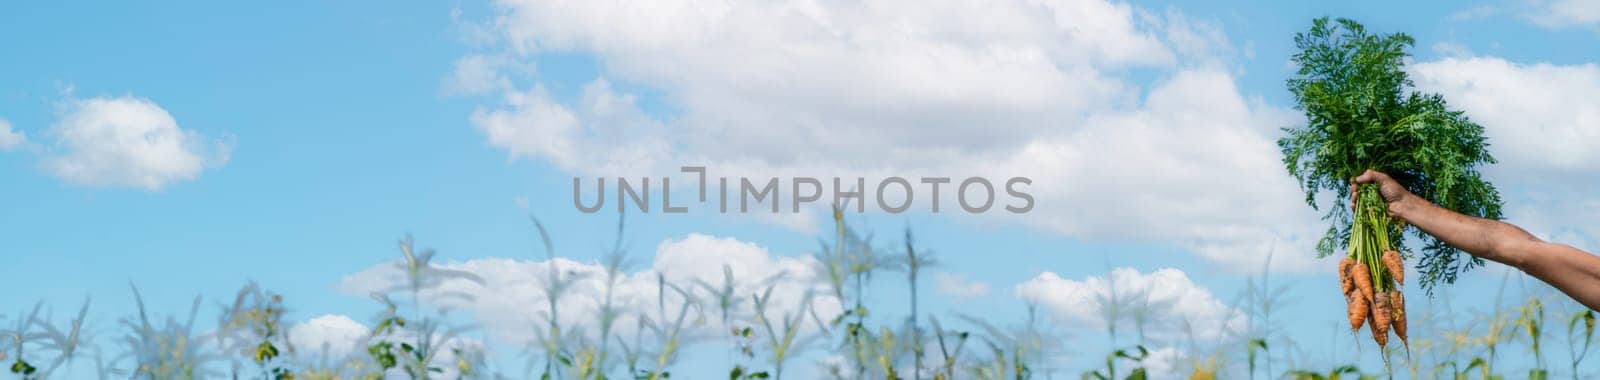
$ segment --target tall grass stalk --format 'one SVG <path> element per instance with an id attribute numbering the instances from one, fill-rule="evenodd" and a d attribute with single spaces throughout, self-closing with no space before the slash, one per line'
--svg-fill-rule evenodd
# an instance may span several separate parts
<path id="1" fill-rule="evenodd" d="M 807 314 L 806 309 L 811 307 L 813 292 L 806 291 L 797 305 L 797 309 L 787 312 L 780 316 L 779 325 L 775 327 L 772 319 L 769 315 L 773 293 L 775 285 L 769 285 L 761 294 L 752 296 L 757 321 L 763 329 L 768 340 L 767 347 L 773 369 L 774 379 L 781 380 L 784 373 L 785 363 L 790 360 L 796 349 L 799 334 L 802 327 L 802 318 Z"/>
<path id="2" fill-rule="evenodd" d="M 1009 330 L 1001 328 L 976 316 L 970 315 L 961 315 L 962 319 L 984 331 L 981 339 L 988 347 L 991 355 L 989 362 L 973 366 L 969 372 L 973 377 L 981 379 L 1027 379 L 1033 377 L 1037 365 L 1044 357 L 1047 350 L 1057 345 L 1058 338 L 1043 329 L 1038 317 L 1038 306 L 1030 301 L 1026 306 L 1026 314 L 1024 322 L 1021 326 Z M 1053 372 L 1054 368 L 1045 368 L 1046 375 Z"/>
<path id="3" fill-rule="evenodd" d="M 1272 352 L 1268 343 L 1279 337 L 1280 326 L 1274 318 L 1279 310 L 1287 306 L 1289 302 L 1287 295 L 1290 289 L 1287 284 L 1273 285 L 1271 281 L 1271 264 L 1275 251 L 1275 247 L 1267 251 L 1258 275 L 1247 280 L 1244 296 L 1246 311 L 1250 318 L 1250 332 L 1246 347 L 1248 351 L 1250 378 L 1255 378 L 1255 358 L 1257 348 L 1268 358 L 1264 362 L 1265 372 L 1270 377 L 1274 372 L 1272 366 Z M 1293 342 L 1286 337 L 1282 337 L 1277 343 L 1284 346 L 1292 346 Z M 1227 320 L 1222 327 L 1226 328 Z"/>
<path id="4" fill-rule="evenodd" d="M 1187 353 L 1188 365 L 1190 370 L 1189 376 L 1190 380 L 1215 380 L 1224 363 L 1222 361 L 1224 353 L 1221 349 L 1221 344 L 1213 344 L 1211 349 L 1202 348 L 1192 320 L 1186 316 L 1181 318 L 1180 325 L 1184 338 Z M 1219 336 L 1218 340 L 1223 339 Z"/>
<path id="5" fill-rule="evenodd" d="M 1516 322 L 1528 340 L 1530 349 L 1534 357 L 1534 368 L 1529 370 L 1528 379 L 1533 380 L 1542 380 L 1548 378 L 1548 371 L 1545 366 L 1545 359 L 1542 353 L 1541 346 L 1544 328 L 1545 315 L 1543 303 L 1537 296 L 1529 297 L 1526 302 L 1520 309 L 1520 314 Z"/>
<path id="6" fill-rule="evenodd" d="M 545 315 L 546 322 L 544 335 L 535 336 L 544 353 L 544 369 L 541 377 L 545 379 L 562 378 L 562 362 L 571 363 L 572 359 L 566 356 L 562 351 L 563 332 L 559 316 L 560 299 L 569 291 L 572 285 L 581 279 L 581 275 L 567 273 L 560 270 L 553 243 L 546 229 L 537 217 L 531 217 L 546 254 L 547 275 L 542 279 L 541 289 L 546 299 L 547 307 Z"/>
<path id="7" fill-rule="evenodd" d="M 940 372 L 934 376 L 936 380 L 954 379 L 956 373 L 955 367 L 970 334 L 962 331 L 946 331 L 940 323 L 937 317 L 930 316 L 930 323 L 932 324 L 941 356 Z"/>
<path id="8" fill-rule="evenodd" d="M 39 349 L 54 353 L 55 358 L 41 374 L 46 377 L 54 373 L 64 365 L 69 365 L 82 357 L 85 349 L 93 351 L 92 337 L 88 336 L 85 326 L 90 305 L 90 299 L 86 297 L 75 316 L 66 322 L 65 327 L 58 327 L 43 319 L 37 319 L 33 322 L 41 329 L 37 336 L 41 342 Z"/>
<path id="9" fill-rule="evenodd" d="M 137 287 L 132 287 L 138 314 L 131 318 L 124 318 L 121 323 L 130 332 L 121 339 L 126 351 L 125 357 L 134 361 L 133 377 L 140 378 L 183 380 L 212 378 L 223 374 L 209 367 L 209 363 L 219 359 L 215 352 L 204 347 L 205 337 L 195 332 L 195 323 L 201 304 L 201 298 L 196 296 L 186 319 L 181 321 L 171 315 L 161 324 L 152 320 Z"/>
<path id="10" fill-rule="evenodd" d="M 643 316 L 638 316 L 635 318 L 636 324 L 635 333 L 631 341 L 625 340 L 621 337 L 617 337 L 617 342 L 623 353 L 623 361 L 628 377 L 636 376 L 644 371 L 638 366 L 644 355 L 643 333 L 647 328 L 647 319 Z"/>
<path id="11" fill-rule="evenodd" d="M 294 348 L 287 339 L 281 320 L 286 312 L 280 295 L 267 292 L 252 280 L 237 292 L 232 303 L 224 306 L 218 324 L 217 344 L 225 350 L 236 354 L 230 356 L 236 378 L 239 365 L 238 356 L 242 356 L 255 363 L 263 379 L 270 379 L 280 377 L 287 373 L 293 373 L 292 369 L 272 365 L 281 353 L 293 354 Z"/>
<path id="12" fill-rule="evenodd" d="M 619 217 L 612 247 L 605 255 L 604 265 L 606 274 L 604 298 L 599 311 L 599 334 L 597 341 L 599 346 L 592 365 L 584 369 L 584 373 L 594 373 L 593 379 L 604 380 L 609 360 L 608 350 L 614 324 L 623 313 L 614 302 L 615 289 L 624 277 L 624 271 L 627 264 L 627 251 L 623 244 L 623 240 L 625 228 L 625 217 Z M 579 376 L 584 379 L 590 376 Z"/>
<path id="13" fill-rule="evenodd" d="M 40 337 L 37 333 L 33 333 L 31 330 L 35 323 L 44 304 L 42 300 L 35 304 L 31 311 L 18 318 L 13 328 L 8 330 L 0 330 L 0 334 L 9 343 L 12 360 L 8 368 L 9 372 L 20 376 L 25 379 L 40 375 L 37 367 L 29 361 L 26 349 L 29 344 Z"/>
<path id="14" fill-rule="evenodd" d="M 1512 332 L 1514 322 L 1509 314 L 1509 308 L 1504 307 L 1503 301 L 1506 285 L 1510 278 L 1509 272 L 1503 276 L 1495 298 L 1493 311 L 1479 313 L 1479 318 L 1483 320 L 1486 325 L 1484 333 L 1479 339 L 1480 345 L 1484 347 L 1487 354 L 1486 358 L 1476 359 L 1469 365 L 1478 364 L 1478 368 L 1486 380 L 1494 371 L 1494 366 L 1498 357 L 1498 349 L 1500 345 Z"/>
<path id="15" fill-rule="evenodd" d="M 377 327 L 373 329 L 368 351 L 383 372 L 395 367 L 415 379 L 430 379 L 445 369 L 434 363 L 454 338 L 469 327 L 447 325 L 449 306 L 453 303 L 472 303 L 476 301 L 473 295 L 464 291 L 443 287 L 448 281 L 462 281 L 482 287 L 485 281 L 475 274 L 462 270 L 445 268 L 432 263 L 438 251 L 430 249 L 417 249 L 412 237 L 408 234 L 398 244 L 403 259 L 395 264 L 405 276 L 402 283 L 374 294 L 373 298 L 385 306 L 385 313 L 380 315 Z M 402 291 L 410 299 L 411 319 L 401 314 L 389 294 Z M 438 309 L 433 313 L 424 313 L 422 296 L 425 291 Z"/>
<path id="16" fill-rule="evenodd" d="M 682 288 L 666 282 L 664 275 L 658 275 L 658 304 L 665 308 L 666 300 L 665 290 L 670 289 L 683 300 L 679 308 L 669 322 L 667 314 L 661 314 L 658 324 L 652 324 L 651 329 L 657 336 L 659 350 L 656 357 L 655 366 L 646 380 L 659 380 L 671 375 L 667 370 L 669 365 L 675 361 L 678 353 L 683 344 L 683 331 L 690 308 L 696 304 L 691 294 Z"/>
<path id="17" fill-rule="evenodd" d="M 872 236 L 860 236 L 843 218 L 843 205 L 835 203 L 831 209 L 835 227 L 834 242 L 819 241 L 818 261 L 822 263 L 821 271 L 841 306 L 849 306 L 829 322 L 831 326 L 844 326 L 844 336 L 840 347 L 848 352 L 849 378 L 863 378 L 867 373 L 869 358 L 874 356 L 873 334 L 866 324 L 870 312 L 865 302 L 865 292 L 875 271 L 894 267 L 895 262 L 879 257 L 872 245 Z"/>
<path id="18" fill-rule="evenodd" d="M 1126 309 L 1128 309 L 1136 295 L 1124 293 L 1115 276 L 1108 261 L 1106 266 L 1107 270 L 1107 292 L 1095 294 L 1093 300 L 1094 307 L 1098 312 L 1103 323 L 1102 327 L 1110 340 L 1112 347 L 1119 347 L 1118 332 L 1118 327 L 1127 316 Z"/>
<path id="19" fill-rule="evenodd" d="M 1586 309 L 1572 313 L 1567 323 L 1566 339 L 1568 348 L 1571 375 L 1574 380 L 1580 379 L 1580 372 L 1579 367 L 1581 363 L 1591 351 L 1591 346 L 1596 339 L 1595 333 L 1596 327 L 1596 313 L 1592 310 Z M 1581 327 L 1581 335 L 1578 334 L 1580 325 Z"/>
<path id="20" fill-rule="evenodd" d="M 742 329 L 733 323 L 733 314 L 742 298 L 736 293 L 734 275 L 731 265 L 724 264 L 721 268 L 722 272 L 722 280 L 720 284 L 713 284 L 701 279 L 695 279 L 694 285 L 709 294 L 714 302 L 718 313 L 719 328 L 723 331 L 729 331 L 728 339 L 729 347 L 727 361 L 731 371 L 737 371 L 742 374 L 745 370 L 742 364 L 737 362 L 735 358 L 742 355 L 749 350 L 744 341 L 749 335 L 748 327 Z"/>
<path id="21" fill-rule="evenodd" d="M 910 297 L 910 310 L 908 334 L 911 339 L 911 348 L 913 359 L 913 379 L 918 380 L 922 379 L 921 369 L 922 371 L 925 351 L 924 334 L 919 325 L 918 292 L 919 285 L 918 276 L 922 269 L 937 264 L 937 260 L 933 258 L 929 252 L 920 252 L 915 248 L 911 229 L 907 227 L 905 231 L 903 268 L 906 272 Z"/>

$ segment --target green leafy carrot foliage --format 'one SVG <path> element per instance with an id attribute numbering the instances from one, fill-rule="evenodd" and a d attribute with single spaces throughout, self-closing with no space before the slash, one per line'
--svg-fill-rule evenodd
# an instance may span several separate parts
<path id="1" fill-rule="evenodd" d="M 1374 34 L 1352 19 L 1316 19 L 1311 29 L 1294 37 L 1299 52 L 1291 58 L 1298 69 L 1286 84 L 1306 118 L 1306 125 L 1284 128 L 1287 135 L 1278 140 L 1288 172 L 1295 177 L 1306 194 L 1306 202 L 1315 208 L 1327 208 L 1324 218 L 1332 224 L 1317 246 L 1320 257 L 1339 252 L 1350 239 L 1352 220 L 1349 189 L 1350 180 L 1368 168 L 1386 172 L 1413 193 L 1443 207 L 1472 216 L 1500 219 L 1502 202 L 1495 188 L 1481 177 L 1479 167 L 1495 162 L 1489 153 L 1483 128 L 1469 120 L 1462 112 L 1449 109 L 1442 95 L 1416 92 L 1403 66 L 1415 41 L 1405 33 Z M 1408 232 L 1424 243 L 1423 254 L 1416 262 L 1424 289 L 1430 291 L 1439 282 L 1452 283 L 1462 271 L 1482 265 L 1481 258 L 1462 259 L 1460 251 L 1414 229 L 1395 223 L 1396 232 Z M 1331 203 L 1318 207 L 1317 194 L 1325 190 L 1334 193 Z M 1409 255 L 1399 235 L 1394 235 L 1396 248 Z"/>

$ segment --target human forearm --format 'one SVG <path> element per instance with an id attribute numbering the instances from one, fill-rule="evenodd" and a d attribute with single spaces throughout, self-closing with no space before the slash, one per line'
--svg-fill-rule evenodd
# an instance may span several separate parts
<path id="1" fill-rule="evenodd" d="M 1397 217 L 1450 245 L 1476 256 L 1514 267 L 1553 286 L 1591 309 L 1600 310 L 1600 258 L 1567 245 L 1545 242 L 1522 229 L 1507 223 L 1464 215 L 1432 204 L 1418 197 L 1408 195 L 1405 199 L 1391 204 L 1390 211 Z"/>
<path id="2" fill-rule="evenodd" d="M 1513 248 L 1513 250 L 1527 252 L 1527 260 L 1518 268 L 1526 273 L 1551 285 L 1591 309 L 1600 310 L 1600 257 L 1589 254 L 1571 246 L 1541 241 Z"/>
<path id="3" fill-rule="evenodd" d="M 1527 253 L 1513 248 L 1522 245 L 1539 241 L 1536 237 L 1517 227 L 1503 222 L 1464 215 L 1435 205 L 1425 199 L 1408 194 L 1402 200 L 1390 204 L 1390 210 L 1395 216 L 1450 245 L 1475 256 L 1520 268 L 1525 263 Z"/>
<path id="4" fill-rule="evenodd" d="M 1600 258 L 1570 246 L 1545 242 L 1522 229 L 1507 223 L 1464 215 L 1438 206 L 1409 192 L 1389 175 L 1368 169 L 1354 180 L 1351 189 L 1352 209 L 1361 184 L 1377 184 L 1391 215 L 1452 246 L 1475 256 L 1514 267 L 1557 288 L 1588 307 L 1600 310 Z"/>

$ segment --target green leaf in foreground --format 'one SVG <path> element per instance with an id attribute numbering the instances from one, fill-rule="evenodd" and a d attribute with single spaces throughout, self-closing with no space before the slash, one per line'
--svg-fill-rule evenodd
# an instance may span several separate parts
<path id="1" fill-rule="evenodd" d="M 1284 128 L 1287 135 L 1278 140 L 1288 172 L 1295 177 L 1306 194 L 1306 202 L 1315 208 L 1327 208 L 1323 218 L 1332 224 L 1316 247 L 1321 258 L 1343 250 L 1350 239 L 1352 219 L 1349 190 L 1350 180 L 1368 168 L 1386 172 L 1415 194 L 1438 205 L 1468 215 L 1493 219 L 1501 218 L 1501 200 L 1495 188 L 1481 177 L 1478 168 L 1495 160 L 1489 155 L 1483 129 L 1459 112 L 1450 110 L 1442 96 L 1417 92 L 1403 67 L 1414 39 L 1402 33 L 1375 35 L 1353 20 L 1319 18 L 1310 30 L 1294 37 L 1299 52 L 1291 58 L 1299 69 L 1286 85 L 1307 118 L 1304 126 Z M 1415 260 L 1423 288 L 1430 292 L 1438 282 L 1452 283 L 1461 272 L 1483 264 L 1477 257 L 1461 258 L 1462 252 L 1414 228 L 1396 226 L 1423 241 L 1422 256 Z M 1318 207 L 1317 194 L 1327 190 L 1334 195 L 1330 202 Z M 1397 234 L 1395 247 L 1408 257 L 1414 256 Z"/>

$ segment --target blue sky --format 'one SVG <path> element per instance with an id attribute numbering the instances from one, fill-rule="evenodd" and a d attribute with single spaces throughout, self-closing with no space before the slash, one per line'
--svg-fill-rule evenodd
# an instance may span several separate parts
<path id="1" fill-rule="evenodd" d="M 856 44 L 772 45 L 807 60 L 767 62 L 757 43 L 794 42 L 786 19 L 753 11 L 716 27 L 730 28 L 782 21 L 747 37 L 707 37 L 646 22 L 673 18 L 630 20 L 632 13 L 604 7 L 572 11 L 571 23 L 543 23 L 548 4 L 538 1 L 386 2 L 381 1 L 284 2 L 260 8 L 213 2 L 13 2 L 0 6 L 0 117 L 21 142 L 0 145 L 0 237 L 6 242 L 0 314 L 10 316 L 43 299 L 62 313 L 88 294 L 102 334 L 113 335 L 115 318 L 132 310 L 131 281 L 157 310 L 182 310 L 196 294 L 216 303 L 250 279 L 286 296 L 297 321 L 333 313 L 364 322 L 379 306 L 348 290 L 376 265 L 399 258 L 394 242 L 408 232 L 451 264 L 486 258 L 541 259 L 529 213 L 549 225 L 564 256 L 591 263 L 610 240 L 615 213 L 581 214 L 570 205 L 572 176 L 675 175 L 677 165 L 702 164 L 736 175 L 937 175 L 1035 176 L 1041 209 L 1029 215 L 881 214 L 852 216 L 888 245 L 908 226 L 944 263 L 936 272 L 960 274 L 991 289 L 974 300 L 926 292 L 932 311 L 1002 310 L 990 320 L 1020 321 L 1023 305 L 1013 289 L 1045 272 L 1080 281 L 1125 266 L 1142 273 L 1175 267 L 1222 304 L 1231 305 L 1269 247 L 1276 253 L 1275 280 L 1292 281 L 1285 317 L 1317 326 L 1286 330 L 1319 360 L 1350 351 L 1326 350 L 1328 326 L 1339 321 L 1329 262 L 1313 261 L 1304 227 L 1318 222 L 1297 196 L 1263 201 L 1248 196 L 1294 194 L 1272 151 L 1257 145 L 1295 117 L 1284 85 L 1293 35 L 1321 15 L 1355 18 L 1375 31 L 1411 33 L 1422 87 L 1444 94 L 1496 135 L 1535 126 L 1558 142 L 1493 141 L 1503 164 L 1488 171 L 1506 193 L 1512 218 L 1542 236 L 1593 250 L 1599 231 L 1592 194 L 1599 158 L 1581 148 L 1600 143 L 1593 107 L 1537 113 L 1529 127 L 1505 122 L 1561 105 L 1534 104 L 1525 94 L 1572 100 L 1600 94 L 1599 12 L 1574 2 L 1333 2 L 1193 1 L 1110 3 L 1113 10 L 1066 21 L 1123 20 L 1131 25 L 1119 35 L 1033 51 L 1032 34 L 1009 40 L 952 26 L 974 38 L 963 45 L 917 33 L 877 41 L 868 20 L 840 18 Z M 156 173 L 152 183 L 123 180 L 151 167 L 114 161 L 85 177 L 66 174 L 53 164 L 107 146 L 66 137 L 96 102 L 153 105 L 171 117 L 191 168 Z M 697 233 L 757 244 L 777 256 L 800 256 L 816 245 L 817 213 L 788 219 L 698 214 L 630 216 L 626 239 L 644 269 L 663 242 Z M 1139 136 L 1239 135 L 1237 139 L 1198 141 L 1165 160 L 1140 161 L 1118 173 L 1044 164 L 1024 149 L 1059 142 L 1066 153 L 1101 134 L 1078 135 L 1077 129 L 1109 131 L 1108 150 L 1172 147 L 1140 144 Z M 920 53 L 965 59 L 969 48 L 986 53 L 1019 47 L 1020 64 L 977 75 L 958 63 L 897 71 L 908 78 L 885 78 L 860 56 L 888 61 Z M 1194 121 L 1215 129 L 1163 130 L 1197 116 L 1164 108 L 1163 87 L 1180 103 L 1206 92 L 1240 100 L 1239 117 Z M 562 107 L 577 119 L 576 130 L 517 129 L 538 118 L 532 103 Z M 992 120 L 996 125 L 930 129 L 926 139 L 872 140 L 902 134 L 926 120 Z M 1172 212 L 1102 200 L 1098 181 L 1112 181 L 1108 191 L 1160 188 L 1126 195 L 1139 204 L 1199 204 Z M 1070 76 L 1036 95 L 1009 83 L 1057 83 L 1028 76 L 1034 58 Z M 1503 270 L 1492 268 L 1471 274 L 1449 292 L 1468 295 L 1494 289 Z M 859 79 L 865 95 L 847 94 L 819 75 L 821 62 L 839 62 L 840 78 Z M 928 91 L 954 91 L 948 98 L 903 100 L 900 89 L 947 80 Z M 893 275 L 880 279 L 873 296 L 899 306 L 901 287 Z M 931 161 L 874 146 L 938 149 L 946 157 Z M 1188 227 L 1242 204 L 1241 216 L 1221 217 L 1219 232 Z M 847 101 L 871 101 L 891 115 L 863 116 Z M 1190 32 L 1213 47 L 1189 52 L 1176 32 Z M 716 361 L 689 357 L 689 371 L 715 369 Z M 838 14 L 883 15 L 883 10 L 839 6 Z M 1195 173 L 1183 164 L 1219 164 L 1217 173 Z M 960 92 L 997 90 L 993 104 Z M 754 126 L 769 115 L 804 121 Z M 1095 331 L 1072 331 L 1077 340 L 1101 342 Z M 1487 305 L 1486 297 L 1470 297 L 1456 306 Z M 814 136 L 858 136 L 865 141 L 836 141 Z M 933 28 L 908 15 L 907 29 Z M 1094 91 L 1082 78 L 1112 84 Z M 1359 359 L 1367 367 L 1378 363 L 1370 352 Z M 1561 82 L 1557 88 L 1514 86 Z M 1071 173 L 1038 177 L 1031 170 Z M 1067 67 L 1094 72 L 1080 78 Z"/>

